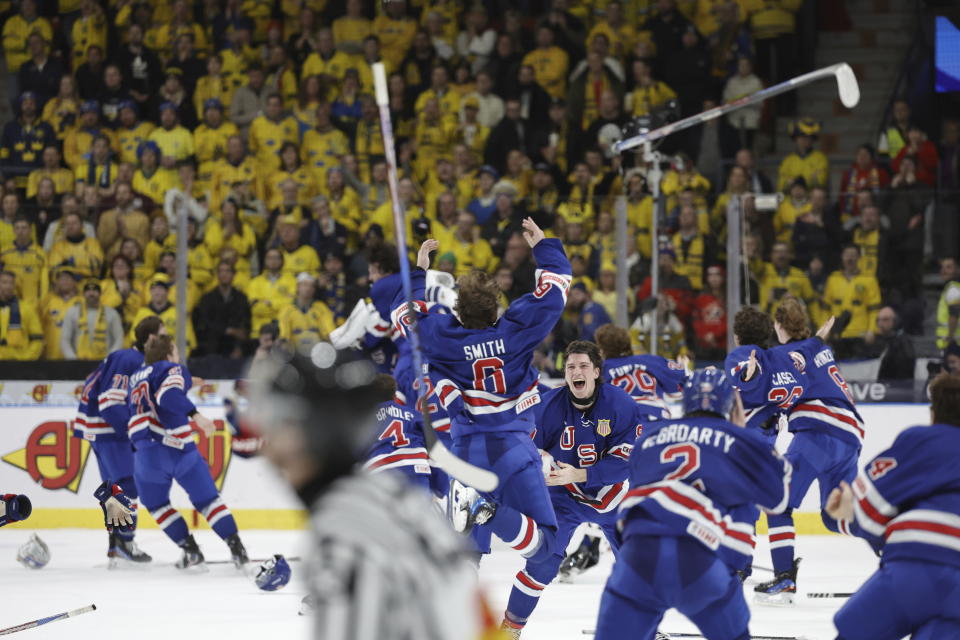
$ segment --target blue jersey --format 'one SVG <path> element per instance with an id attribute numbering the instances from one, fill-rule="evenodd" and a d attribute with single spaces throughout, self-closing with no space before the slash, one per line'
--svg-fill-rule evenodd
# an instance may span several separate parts
<path id="1" fill-rule="evenodd" d="M 455 435 L 483 431 L 529 431 L 531 418 L 529 410 L 541 401 L 538 386 L 539 373 L 532 365 L 533 351 L 549 334 L 562 315 L 571 279 L 571 268 L 559 240 L 545 238 L 534 247 L 533 254 L 539 267 L 536 274 L 537 285 L 534 291 L 515 300 L 493 326 L 481 329 L 466 329 L 453 315 L 429 312 L 423 300 L 425 275 L 424 270 L 416 269 L 412 274 L 421 341 L 430 369 L 430 376 L 442 405 L 449 411 Z M 401 333 L 406 331 L 408 319 L 404 313 L 406 302 L 399 295 L 393 306 L 393 324 Z"/>
<path id="2" fill-rule="evenodd" d="M 128 433 L 132 442 L 154 441 L 179 449 L 195 447 L 190 419 L 196 408 L 186 394 L 192 385 L 192 377 L 184 365 L 163 360 L 142 367 L 131 376 L 128 402 L 131 415 L 128 425 Z"/>
<path id="3" fill-rule="evenodd" d="M 632 355 L 604 360 L 602 368 L 603 376 L 607 381 L 621 388 L 633 397 L 637 404 L 641 405 L 642 413 L 667 419 L 671 417 L 664 398 L 681 393 L 686 376 L 686 372 L 683 366 L 676 362 L 656 355 Z"/>
<path id="4" fill-rule="evenodd" d="M 743 520 L 744 506 L 756 504 L 771 513 L 780 513 L 786 508 L 789 495 L 790 464 L 778 454 L 758 432 L 743 428 L 717 417 L 693 417 L 650 423 L 636 442 L 630 462 L 630 489 L 621 506 L 622 535 L 682 536 L 689 535 L 717 553 L 722 560 L 734 569 L 741 569 L 752 557 L 755 544 L 753 536 L 754 523 Z"/>
<path id="5" fill-rule="evenodd" d="M 98 438 L 127 438 L 127 426 L 130 414 L 127 402 L 129 377 L 143 365 L 143 353 L 134 347 L 120 350 L 110 353 L 85 380 L 78 409 L 78 413 L 73 426 L 75 436 L 91 440 Z"/>
<path id="6" fill-rule="evenodd" d="M 424 466 L 423 473 L 429 473 L 430 462 L 423 435 L 422 427 L 415 412 L 396 398 L 388 402 L 381 403 L 376 413 L 377 427 L 377 438 L 368 451 L 364 468 L 372 471 L 411 466 Z"/>
<path id="7" fill-rule="evenodd" d="M 866 538 L 875 546 L 882 546 L 884 563 L 900 560 L 917 560 L 960 567 L 960 467 L 957 463 L 957 453 L 960 449 L 960 426 L 935 424 L 909 428 L 902 432 L 890 447 L 867 464 L 852 485 L 855 498 L 854 520 L 839 522 L 840 531 Z"/>
<path id="8" fill-rule="evenodd" d="M 569 493 L 573 499 L 602 513 L 616 509 L 627 491 L 628 462 L 634 441 L 642 429 L 636 404 L 628 394 L 610 384 L 601 384 L 594 405 L 584 412 L 573 405 L 566 386 L 552 389 L 544 394 L 542 401 L 534 410 L 536 423 L 533 439 L 536 446 L 550 454 L 554 460 L 586 470 L 587 476 L 585 482 L 550 488 L 551 492 Z"/>
<path id="9" fill-rule="evenodd" d="M 814 430 L 823 431 L 857 445 L 862 446 L 864 434 L 864 423 L 856 408 L 853 398 L 835 360 L 833 350 L 818 337 L 808 339 L 783 345 L 805 373 L 804 390 L 800 400 L 793 408 L 789 416 L 789 431 Z"/>
<path id="10" fill-rule="evenodd" d="M 754 345 L 741 345 L 729 353 L 724 363 L 725 371 L 739 391 L 746 414 L 746 425 L 751 428 L 764 429 L 775 428 L 780 416 L 786 414 L 799 400 L 804 390 L 805 377 L 795 359 L 791 357 L 785 345 L 764 349 Z M 752 380 L 746 381 L 742 378 L 746 373 L 751 351 L 756 351 L 757 370 Z"/>

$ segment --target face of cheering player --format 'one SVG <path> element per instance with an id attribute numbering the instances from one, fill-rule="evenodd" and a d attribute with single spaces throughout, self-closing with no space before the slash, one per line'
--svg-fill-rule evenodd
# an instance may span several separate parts
<path id="1" fill-rule="evenodd" d="M 600 374 L 600 369 L 594 366 L 588 354 L 573 353 L 567 359 L 564 372 L 566 384 L 575 397 L 579 399 L 589 398 L 594 393 Z"/>

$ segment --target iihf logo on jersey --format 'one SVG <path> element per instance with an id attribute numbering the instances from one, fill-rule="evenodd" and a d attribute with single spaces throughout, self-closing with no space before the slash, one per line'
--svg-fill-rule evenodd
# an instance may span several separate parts
<path id="1" fill-rule="evenodd" d="M 609 436 L 612 430 L 609 419 L 599 419 L 598 421 L 596 430 L 597 434 L 603 437 Z"/>

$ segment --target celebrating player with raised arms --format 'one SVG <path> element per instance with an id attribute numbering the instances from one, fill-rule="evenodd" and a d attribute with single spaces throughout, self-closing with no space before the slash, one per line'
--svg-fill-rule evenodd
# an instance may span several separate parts
<path id="1" fill-rule="evenodd" d="M 840 522 L 842 530 L 866 539 L 876 548 L 882 548 L 882 565 L 836 614 L 834 621 L 841 640 L 894 640 L 908 636 L 916 640 L 941 640 L 960 637 L 960 467 L 957 463 L 957 454 L 960 450 L 960 377 L 942 373 L 929 386 L 932 425 L 911 427 L 901 432 L 890 448 L 878 455 L 864 467 L 851 487 L 844 482 L 830 494 L 826 508 L 829 514 Z"/>
<path id="2" fill-rule="evenodd" d="M 671 417 L 665 402 L 665 397 L 676 396 L 681 392 L 687 374 L 686 367 L 688 359 L 684 357 L 678 361 L 650 354 L 635 355 L 632 351 L 629 331 L 611 324 L 607 324 L 598 328 L 595 336 L 604 358 L 602 369 L 604 377 L 607 381 L 623 389 L 634 398 L 640 409 L 644 422 Z"/>
<path id="3" fill-rule="evenodd" d="M 600 349 L 593 342 L 573 341 L 567 347 L 564 354 L 565 386 L 549 390 L 535 409 L 536 419 L 534 443 L 547 454 L 551 469 L 546 481 L 558 524 L 556 547 L 549 557 L 538 561 L 528 560 L 525 567 L 517 574 L 504 620 L 504 628 L 517 638 L 536 605 L 543 590 L 557 575 L 565 549 L 573 533 L 582 522 L 593 522 L 600 525 L 615 552 L 618 547 L 616 528 L 616 510 L 627 491 L 628 461 L 632 445 L 640 430 L 638 406 L 628 394 L 617 387 L 602 382 Z"/>
<path id="4" fill-rule="evenodd" d="M 756 503 L 772 513 L 785 509 L 791 468 L 757 431 L 742 428 L 743 415 L 736 391 L 722 371 L 712 368 L 695 371 L 686 382 L 683 397 L 684 418 L 650 423 L 635 443 L 630 460 L 630 490 L 620 506 L 621 552 L 608 581 L 601 601 L 596 634 L 598 640 L 653 638 L 665 611 L 674 608 L 691 620 L 705 637 L 714 640 L 748 640 L 750 613 L 736 572 L 753 553 L 752 523 L 739 521 L 732 515 L 734 506 Z"/>
<path id="5" fill-rule="evenodd" d="M 857 473 L 857 464 L 864 434 L 864 426 L 845 381 L 835 361 L 832 349 L 823 342 L 822 336 L 827 336 L 833 323 L 832 318 L 819 329 L 816 336 L 810 337 L 809 320 L 803 303 L 795 297 L 789 296 L 782 299 L 775 313 L 775 329 L 779 340 L 785 346 L 804 374 L 802 396 L 789 413 L 789 429 L 794 436 L 785 455 L 794 467 L 788 506 L 782 514 L 768 516 L 772 560 L 775 575 L 773 579 L 755 587 L 759 601 L 780 604 L 792 603 L 796 588 L 795 532 L 792 510 L 798 508 L 814 480 L 818 480 L 822 508 L 831 491 L 843 482 L 851 482 Z M 838 523 L 823 512 L 824 522 L 832 531 L 838 531 Z"/>
<path id="6" fill-rule="evenodd" d="M 73 424 L 74 436 L 88 440 L 95 455 L 102 481 L 110 487 L 117 486 L 131 503 L 132 524 L 122 529 L 113 529 L 109 534 L 108 556 L 112 564 L 117 558 L 135 562 L 149 562 L 151 557 L 139 549 L 134 540 L 138 492 L 134 477 L 134 453 L 127 432 L 130 411 L 127 401 L 129 378 L 143 365 L 145 346 L 157 336 L 168 333 L 160 317 L 152 316 L 143 319 L 134 329 L 135 345 L 131 348 L 118 350 L 107 356 L 85 380 L 76 417 Z"/>
<path id="7" fill-rule="evenodd" d="M 216 428 L 211 420 L 199 413 L 187 394 L 193 380 L 185 366 L 179 364 L 176 348 L 169 335 L 160 335 L 145 346 L 144 365 L 131 376 L 128 401 L 131 415 L 128 427 L 129 437 L 135 448 L 135 481 L 143 503 L 162 529 L 184 552 L 176 566 L 182 569 L 203 564 L 204 558 L 184 519 L 170 503 L 170 490 L 174 479 L 185 490 L 197 511 L 203 514 L 213 530 L 228 544 L 234 564 L 239 568 L 249 560 L 240 538 L 234 518 L 222 500 L 206 463 L 194 442 L 193 423 L 209 437 Z"/>
<path id="8" fill-rule="evenodd" d="M 547 559 L 552 553 L 558 523 L 543 479 L 540 455 L 529 436 L 533 426 L 533 408 L 541 402 L 537 371 L 532 365 L 533 350 L 550 333 L 563 311 L 571 278 L 571 268 L 559 239 L 544 239 L 543 231 L 530 218 L 523 220 L 524 234 L 538 265 L 536 289 L 513 302 L 498 320 L 499 287 L 490 276 L 477 270 L 460 277 L 456 315 L 427 313 L 423 301 L 425 273 L 430 252 L 440 247 L 434 239 L 424 242 L 418 254 L 418 268 L 413 274 L 413 290 L 421 340 L 437 397 L 450 414 L 454 454 L 499 476 L 499 486 L 492 494 L 478 495 L 475 490 L 455 484 L 448 500 L 455 529 L 474 532 L 480 553 L 490 552 L 483 538 L 492 532 L 535 563 Z M 400 331 L 407 331 L 406 301 L 398 295 L 393 318 Z"/>

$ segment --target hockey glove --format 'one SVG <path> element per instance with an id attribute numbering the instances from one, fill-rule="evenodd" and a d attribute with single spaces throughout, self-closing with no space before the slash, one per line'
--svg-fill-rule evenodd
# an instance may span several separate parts
<path id="1" fill-rule="evenodd" d="M 32 504 L 28 497 L 24 495 L 10 494 L 5 494 L 0 497 L 0 527 L 15 521 L 21 521 L 27 519 L 32 512 Z"/>
<path id="2" fill-rule="evenodd" d="M 122 532 L 132 531 L 134 523 L 134 510 L 131 502 L 123 492 L 119 485 L 109 485 L 103 482 L 93 494 L 99 500 L 104 516 L 106 530 L 111 533 L 115 530 Z"/>

